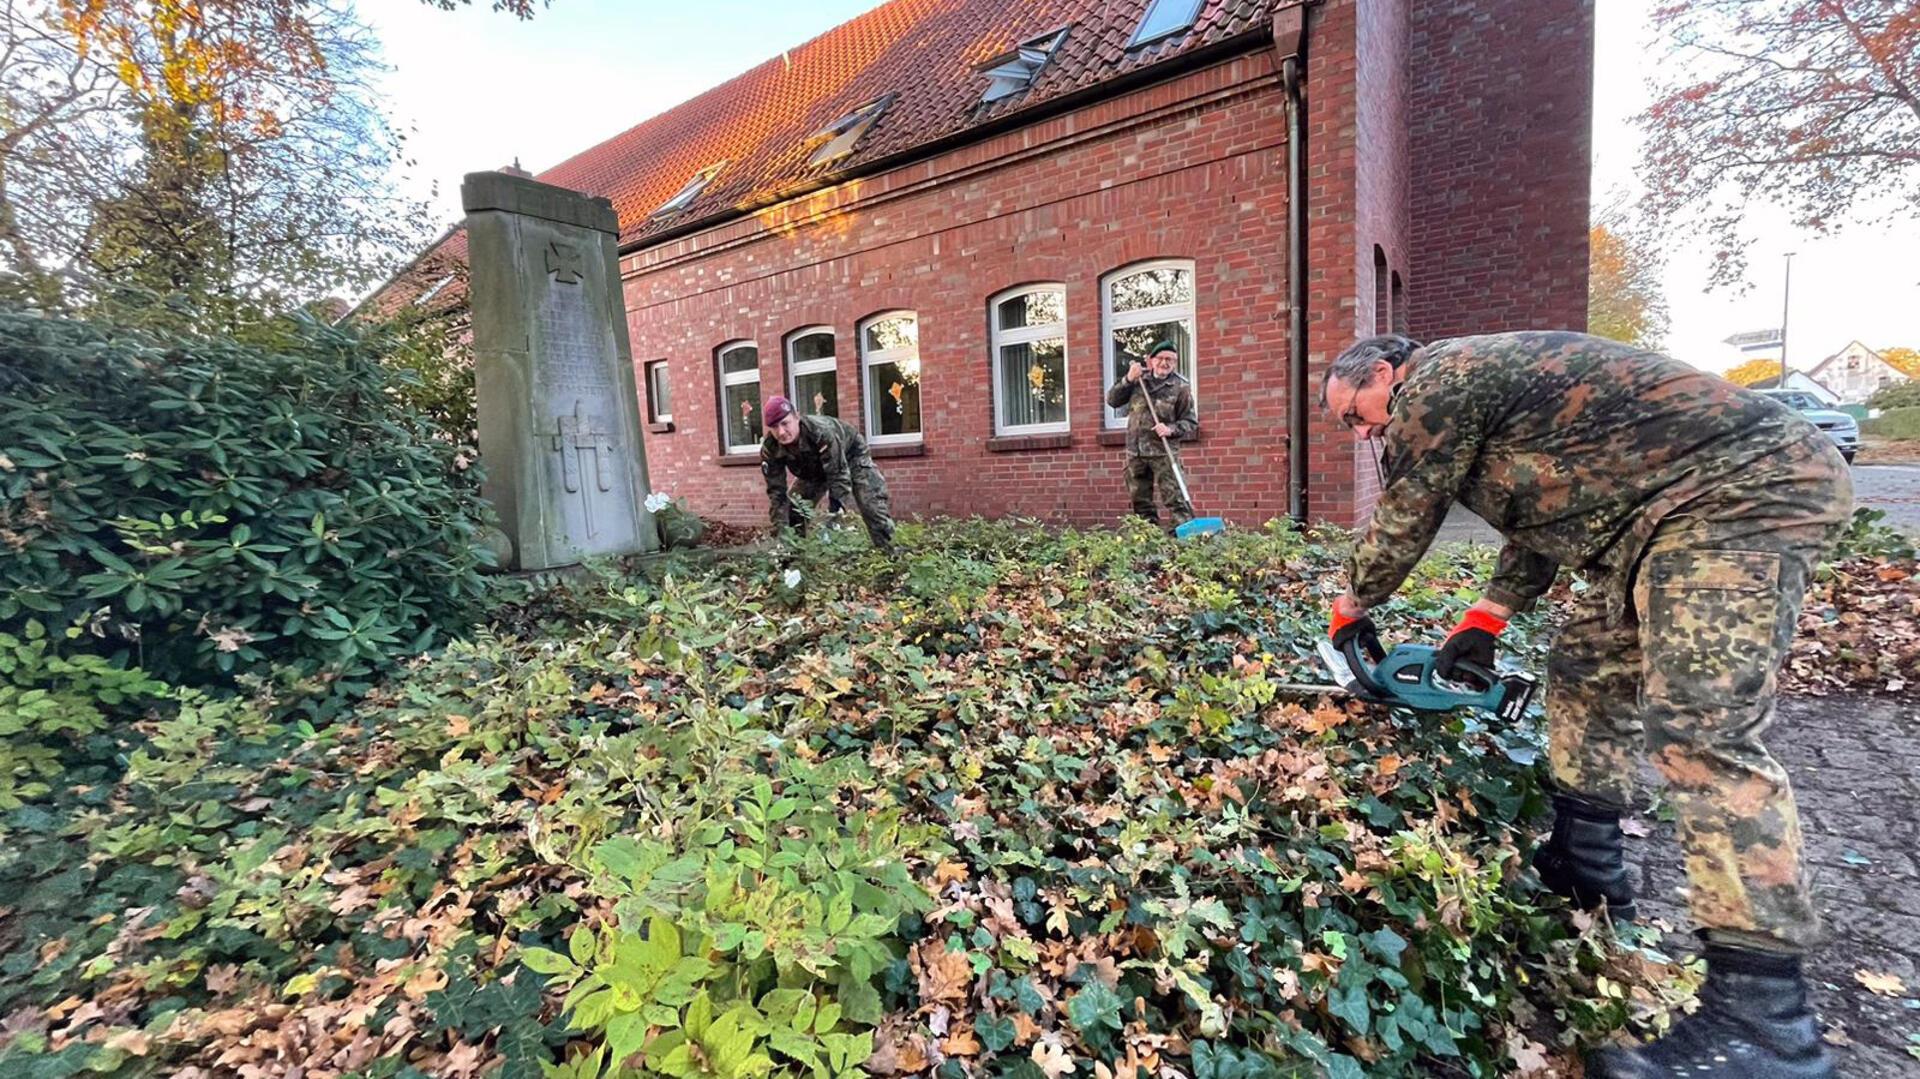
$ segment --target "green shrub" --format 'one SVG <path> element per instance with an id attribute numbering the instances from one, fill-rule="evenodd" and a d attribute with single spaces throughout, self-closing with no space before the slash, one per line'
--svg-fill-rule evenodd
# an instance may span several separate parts
<path id="1" fill-rule="evenodd" d="M 1878 417 L 1866 421 L 1862 425 L 1862 432 L 1869 436 L 1887 439 L 1920 439 L 1920 406 L 1889 408 Z"/>
<path id="2" fill-rule="evenodd" d="M 1887 410 L 1910 408 L 1920 408 L 1920 380 L 1912 380 L 1883 387 L 1869 398 L 1867 404 L 1869 408 Z"/>
<path id="3" fill-rule="evenodd" d="M 49 640 L 42 624 L 29 620 L 20 637 L 0 631 L 0 811 L 17 809 L 27 800 L 44 796 L 74 763 L 75 749 L 110 726 L 112 709 L 153 698 L 169 689 L 137 670 L 121 669 L 99 656 L 83 655 L 66 658 L 49 654 Z"/>
<path id="4" fill-rule="evenodd" d="M 1913 540 L 1885 522 L 1887 515 L 1883 510 L 1866 507 L 1857 507 L 1847 528 L 1836 542 L 1830 559 L 1837 561 L 1855 558 L 1912 559 L 1917 555 Z"/>
<path id="5" fill-rule="evenodd" d="M 1116 531 L 1056 532 L 1014 520 L 903 524 L 904 574 L 855 535 L 828 531 L 735 559 L 595 566 L 525 598 L 508 625 L 467 635 L 355 702 L 350 723 L 281 725 L 243 699 L 190 699 L 145 720 L 120 782 L 83 792 L 65 783 L 0 839 L 0 894 L 13 912 L 0 968 L 0 1014 L 45 1014 L 71 996 L 94 1005 L 0 1043 L 0 1075 L 144 1078 L 246 1057 L 272 1037 L 278 1054 L 369 1079 L 407 1075 L 571 1079 L 841 1079 L 851 1073 L 1028 1078 L 1186 1074 L 1198 1079 L 1510 1074 L 1508 1061 L 1629 1025 L 1642 1034 L 1685 988 L 1657 956 L 1631 950 L 1598 924 L 1576 937 L 1527 880 L 1528 820 L 1544 807 L 1545 744 L 1537 719 L 1396 715 L 1282 687 L 1323 680 L 1311 649 L 1324 632 L 1322 583 L 1341 563 L 1334 537 L 1277 526 L 1181 545 L 1141 522 Z M 1489 554 L 1429 557 L 1381 618 L 1389 639 L 1438 640 L 1471 599 Z M 1509 654 L 1534 655 L 1542 618 L 1526 616 L 1507 635 Z M 355 1072 L 337 1067 L 343 1050 L 374 1062 Z M 1560 1043 L 1533 1047 L 1528 1035 L 1555 1027 Z"/>
<path id="6" fill-rule="evenodd" d="M 466 451 L 432 436 L 429 423 L 390 392 L 393 375 L 378 359 L 382 341 L 303 319 L 291 321 L 285 347 L 267 348 L 209 339 L 160 339 L 10 310 L 0 312 L 0 631 L 19 633 L 28 619 L 91 631 L 69 633 L 92 650 L 125 656 L 157 678 L 190 685 L 283 663 L 299 674 L 332 679 L 366 672 L 431 643 L 441 629 L 468 620 L 482 591 L 475 526 L 485 513 Z"/>

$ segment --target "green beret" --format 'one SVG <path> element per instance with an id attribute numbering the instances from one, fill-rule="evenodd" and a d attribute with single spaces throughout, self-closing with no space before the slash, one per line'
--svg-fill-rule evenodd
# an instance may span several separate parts
<path id="1" fill-rule="evenodd" d="M 1179 351 L 1171 339 L 1165 339 L 1157 342 L 1148 349 L 1146 353 L 1146 357 L 1151 357 L 1163 351 L 1169 351 L 1174 352 L 1177 356 Z"/>

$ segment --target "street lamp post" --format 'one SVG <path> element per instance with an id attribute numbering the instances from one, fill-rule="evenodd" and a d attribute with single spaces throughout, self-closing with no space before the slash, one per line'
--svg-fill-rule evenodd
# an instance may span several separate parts
<path id="1" fill-rule="evenodd" d="M 1796 253 L 1788 252 L 1785 256 L 1786 264 L 1783 291 L 1783 309 L 1780 336 L 1781 366 L 1779 384 L 1781 390 L 1787 389 L 1788 371 L 1788 348 L 1787 339 L 1790 304 L 1791 261 Z"/>

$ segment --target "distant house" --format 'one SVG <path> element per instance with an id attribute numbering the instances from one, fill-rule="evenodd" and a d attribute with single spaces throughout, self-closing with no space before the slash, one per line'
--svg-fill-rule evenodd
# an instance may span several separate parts
<path id="1" fill-rule="evenodd" d="M 1877 352 L 1856 340 L 1845 348 L 1824 360 L 1809 373 L 1831 390 L 1842 404 L 1862 404 L 1877 391 L 1886 386 L 1909 381 L 1909 376 L 1891 364 Z"/>
<path id="2" fill-rule="evenodd" d="M 1838 395 L 1823 383 L 1805 372 L 1794 370 L 1789 372 L 1786 384 L 1786 389 L 1810 393 L 1824 405 L 1832 406 L 1842 403 Z M 1779 377 L 1761 379 L 1747 384 L 1750 389 L 1761 390 L 1777 388 L 1780 383 Z"/>
<path id="3" fill-rule="evenodd" d="M 863 430 L 886 471 L 896 510 L 908 515 L 1024 515 L 1077 524 L 1111 520 L 1128 508 L 1121 472 L 1124 415 L 1105 406 L 1105 392 L 1154 341 L 1172 341 L 1200 406 L 1201 431 L 1185 453 L 1196 506 L 1247 524 L 1291 512 L 1348 525 L 1365 518 L 1377 493 L 1372 457 L 1315 402 L 1324 365 L 1358 334 L 1398 330 L 1425 339 L 1499 330 L 1585 328 L 1595 3 L 1577 0 L 893 0 L 544 171 L 540 181 L 611 199 L 620 223 L 619 260 L 652 482 L 704 515 L 742 523 L 765 519 L 766 497 L 757 462 L 762 400 L 776 392 Z M 460 304 L 466 236 L 457 229 L 374 299 L 375 309 Z"/>

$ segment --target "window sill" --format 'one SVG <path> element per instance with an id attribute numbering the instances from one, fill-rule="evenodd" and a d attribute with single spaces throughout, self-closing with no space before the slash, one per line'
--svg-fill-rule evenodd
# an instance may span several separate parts
<path id="1" fill-rule="evenodd" d="M 650 422 L 647 427 L 648 432 L 657 434 L 670 433 L 675 430 L 674 422 L 670 421 Z"/>
<path id="2" fill-rule="evenodd" d="M 1072 437 L 1069 432 L 1047 434 L 999 436 L 990 438 L 986 443 L 986 449 L 990 452 L 1015 452 L 1066 448 L 1071 445 Z"/>
<path id="3" fill-rule="evenodd" d="M 753 454 L 731 453 L 719 456 L 718 462 L 721 467 L 757 467 L 760 463 L 760 459 L 757 453 Z"/>
<path id="4" fill-rule="evenodd" d="M 868 452 L 872 458 L 898 458 L 924 456 L 925 452 L 924 442 L 869 445 Z"/>

